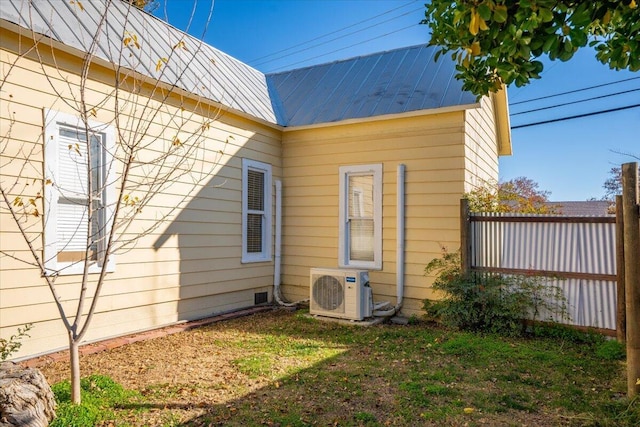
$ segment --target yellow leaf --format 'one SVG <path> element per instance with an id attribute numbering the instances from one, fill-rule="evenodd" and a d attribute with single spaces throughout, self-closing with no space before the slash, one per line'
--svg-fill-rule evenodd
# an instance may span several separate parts
<path id="1" fill-rule="evenodd" d="M 74 4 L 78 6 L 81 11 L 84 11 L 84 8 L 82 4 L 79 0 L 71 0 L 70 3 L 70 4 L 74 5 Z"/>
<path id="2" fill-rule="evenodd" d="M 638 378 L 636 382 L 636 385 L 640 385 L 640 378 Z"/>
<path id="3" fill-rule="evenodd" d="M 467 407 L 463 409 L 464 413 L 469 414 L 473 413 L 474 412 L 474 408 L 470 407 Z"/>
<path id="4" fill-rule="evenodd" d="M 156 66 L 156 71 L 158 71 L 162 68 L 163 64 L 166 64 L 168 59 L 163 57 L 158 60 Z"/>
<path id="5" fill-rule="evenodd" d="M 471 13 L 471 17 L 469 27 L 469 31 L 472 35 L 476 36 L 479 30 L 479 19 L 481 19 L 479 15 L 474 8 Z"/>
<path id="6" fill-rule="evenodd" d="M 607 10 L 607 11 L 603 17 L 602 19 L 602 23 L 603 25 L 607 25 L 610 22 L 611 18 L 611 14 L 610 10 Z"/>
<path id="7" fill-rule="evenodd" d="M 32 214 L 35 217 L 39 217 L 40 215 L 38 210 L 36 209 L 35 208 Z"/>
<path id="8" fill-rule="evenodd" d="M 14 199 L 13 204 L 15 206 L 23 206 L 23 204 L 22 199 L 18 196 Z"/>
<path id="9" fill-rule="evenodd" d="M 630 5 L 629 3 L 629 8 L 632 9 L 638 8 L 637 7 L 637 5 L 635 0 L 631 0 Z"/>
<path id="10" fill-rule="evenodd" d="M 92 117 L 97 117 L 97 112 L 95 108 L 92 108 L 90 111 L 90 115 L 94 116 Z"/>
<path id="11" fill-rule="evenodd" d="M 172 145 L 174 146 L 178 146 L 182 145 L 182 143 L 180 139 L 177 136 L 173 138 Z"/>
<path id="12" fill-rule="evenodd" d="M 180 41 L 175 45 L 174 45 L 172 49 L 174 50 L 179 48 L 184 50 L 187 51 L 186 45 L 184 41 Z"/>
<path id="13" fill-rule="evenodd" d="M 481 52 L 480 43 L 476 41 L 471 46 L 471 54 L 475 56 L 479 55 Z"/>
<path id="14" fill-rule="evenodd" d="M 35 199 L 31 198 L 30 197 L 29 202 L 30 204 L 34 206 L 36 206 Z"/>
<path id="15" fill-rule="evenodd" d="M 479 24 L 479 28 L 484 31 L 488 30 L 489 28 L 486 23 L 486 22 L 483 18 L 479 17 L 478 18 Z"/>
<path id="16" fill-rule="evenodd" d="M 45 181 L 45 185 L 50 185 L 52 184 L 52 180 L 50 179 L 46 179 Z"/>

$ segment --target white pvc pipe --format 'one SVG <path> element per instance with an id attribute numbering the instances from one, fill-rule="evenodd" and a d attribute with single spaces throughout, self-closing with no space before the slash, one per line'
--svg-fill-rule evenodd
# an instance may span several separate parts
<path id="1" fill-rule="evenodd" d="M 404 286 L 405 264 L 405 174 L 406 168 L 404 164 L 399 164 L 397 170 L 397 184 L 396 239 L 397 243 L 396 252 L 396 287 L 397 301 L 394 307 L 387 310 L 378 310 L 373 313 L 375 317 L 389 317 L 400 312 L 403 302 Z"/>
<path id="2" fill-rule="evenodd" d="M 274 285 L 279 292 L 279 288 L 281 277 L 281 253 L 282 213 L 282 184 L 280 180 L 276 180 L 275 183 L 275 246 Z M 279 298 L 278 294 L 275 298 Z"/>
<path id="3" fill-rule="evenodd" d="M 405 264 L 405 178 L 406 166 L 403 164 L 399 164 L 397 170 L 397 213 L 396 211 L 397 221 L 396 227 L 397 235 L 396 266 L 397 302 L 395 308 L 398 313 L 400 310 L 403 302 L 404 286 Z"/>
<path id="4" fill-rule="evenodd" d="M 275 250 L 274 263 L 274 298 L 279 305 L 288 307 L 295 306 L 300 303 L 308 301 L 306 300 L 292 303 L 286 302 L 282 299 L 280 286 L 281 278 L 281 257 L 282 235 L 282 184 L 280 180 L 275 180 L 275 245 L 274 252 Z"/>

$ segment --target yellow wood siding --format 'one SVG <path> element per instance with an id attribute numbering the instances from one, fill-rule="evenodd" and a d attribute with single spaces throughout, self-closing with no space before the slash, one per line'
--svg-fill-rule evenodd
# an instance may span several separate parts
<path id="1" fill-rule="evenodd" d="M 281 177 L 281 132 L 192 99 L 174 95 L 161 105 L 158 95 L 149 99 L 149 88 L 143 86 L 139 95 L 128 95 L 122 118 L 137 123 L 136 109 L 148 103 L 161 111 L 145 132 L 147 141 L 157 138 L 155 146 L 159 153 L 177 136 L 184 134 L 170 119 L 175 115 L 184 117 L 183 129 L 194 129 L 211 120 L 200 154 L 203 161 L 197 159 L 192 166 L 203 170 L 215 163 L 212 173 L 183 201 L 185 193 L 193 188 L 188 176 L 183 177 L 154 199 L 132 226 L 132 233 L 153 222 L 158 215 L 177 205 L 179 209 L 171 219 L 139 240 L 134 248 L 116 255 L 116 272 L 108 274 L 94 319 L 85 340 L 92 341 L 253 305 L 255 292 L 271 292 L 273 281 L 273 262 L 241 264 L 241 161 L 243 157 L 272 164 L 274 180 Z M 43 58 L 50 64 L 43 67 L 31 56 L 17 58 L 18 41 L 10 32 L 2 30 L 1 67 L 4 79 L 11 63 L 15 62 L 0 94 L 0 128 L 2 148 L 0 179 L 4 182 L 41 180 L 11 195 L 33 196 L 41 189 L 44 165 L 43 138 L 43 108 L 73 114 L 67 104 L 77 102 L 80 60 L 68 54 L 54 51 L 59 70 L 52 66 L 51 50 L 43 49 Z M 67 337 L 49 289 L 36 268 L 7 256 L 0 256 L 0 337 L 7 338 L 25 323 L 34 323 L 30 338 L 24 341 L 20 352 L 12 356 L 19 358 L 67 347 Z M 113 119 L 112 70 L 92 65 L 87 86 L 87 103 L 97 106 L 94 120 L 108 124 Z M 5 208 L 0 213 L 0 250 L 17 257 L 29 259 L 29 250 Z M 79 289 L 79 276 L 59 276 L 56 283 L 67 310 L 73 313 Z M 43 241 L 39 237 L 33 242 L 41 255 Z M 32 222 L 39 232 L 42 227 L 42 218 Z M 46 211 L 39 199 L 37 208 L 46 215 Z"/>
<path id="2" fill-rule="evenodd" d="M 465 180 L 464 112 L 443 114 L 284 132 L 283 140 L 283 291 L 287 299 L 296 300 L 309 298 L 309 268 L 314 267 L 338 267 L 338 228 L 339 166 L 382 163 L 383 170 L 383 270 L 370 272 L 370 278 L 375 300 L 396 303 L 396 212 L 397 168 L 399 164 L 406 164 L 406 234 L 405 301 L 403 314 L 419 313 L 422 299 L 432 297 L 430 289 L 431 279 L 423 276 L 424 267 L 429 260 L 439 255 L 441 244 L 455 250 L 459 244 L 458 206 Z"/>
<path id="3" fill-rule="evenodd" d="M 484 97 L 481 101 L 481 108 L 466 110 L 465 115 L 466 122 L 465 143 L 466 171 L 465 176 L 465 192 L 470 191 L 477 186 L 481 186 L 488 182 L 498 182 L 498 138 L 495 117 L 494 105 L 491 101 L 489 97 Z"/>

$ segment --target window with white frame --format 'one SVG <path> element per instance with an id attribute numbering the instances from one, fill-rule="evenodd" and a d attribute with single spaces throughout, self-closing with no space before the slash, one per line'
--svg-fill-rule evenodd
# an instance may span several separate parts
<path id="1" fill-rule="evenodd" d="M 340 177 L 339 226 L 339 266 L 372 269 L 382 269 L 382 164 L 367 165 L 345 166 L 339 168 Z"/>
<path id="2" fill-rule="evenodd" d="M 115 202 L 115 194 L 112 164 L 112 156 L 114 144 L 114 132 L 112 127 L 96 122 L 88 122 L 88 128 L 75 116 L 46 109 L 45 114 L 45 184 L 45 219 L 44 254 L 45 268 L 49 274 L 82 274 L 85 261 L 89 264 L 89 273 L 98 273 L 103 266 L 106 240 L 110 230 L 110 220 L 113 214 L 113 206 Z M 111 254 L 106 266 L 107 271 L 115 271 L 115 258 Z M 90 198 L 91 193 L 91 209 L 89 209 Z"/>
<path id="3" fill-rule="evenodd" d="M 272 174 L 271 165 L 264 163 L 243 158 L 242 169 L 242 263 L 271 261 L 271 220 L 271 186 Z"/>

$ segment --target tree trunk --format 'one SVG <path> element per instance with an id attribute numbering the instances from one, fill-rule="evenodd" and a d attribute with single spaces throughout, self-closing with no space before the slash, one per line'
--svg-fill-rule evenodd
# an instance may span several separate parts
<path id="1" fill-rule="evenodd" d="M 13 362 L 1 362 L 0 367 L 0 426 L 7 427 L 43 427 L 48 426 L 50 421 L 55 417 L 55 402 L 53 393 L 43 374 L 35 368 L 25 368 Z"/>
<path id="2" fill-rule="evenodd" d="M 69 332 L 69 341 L 70 361 L 71 383 L 71 399 L 72 403 L 77 404 L 81 403 L 80 371 L 79 348 L 79 343 L 75 339 L 72 332 Z"/>

